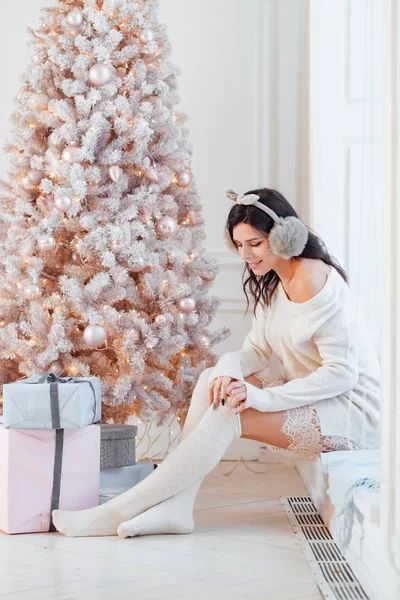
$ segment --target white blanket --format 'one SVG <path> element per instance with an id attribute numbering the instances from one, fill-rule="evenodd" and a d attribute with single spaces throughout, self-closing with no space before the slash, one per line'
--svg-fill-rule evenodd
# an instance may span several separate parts
<path id="1" fill-rule="evenodd" d="M 377 491 L 380 487 L 380 449 L 344 451 L 329 452 L 321 454 L 324 468 L 328 475 L 328 487 L 327 492 L 335 509 L 335 528 L 337 536 L 337 542 L 343 553 L 346 550 L 350 541 L 354 517 L 354 491 L 361 487 L 369 491 Z"/>

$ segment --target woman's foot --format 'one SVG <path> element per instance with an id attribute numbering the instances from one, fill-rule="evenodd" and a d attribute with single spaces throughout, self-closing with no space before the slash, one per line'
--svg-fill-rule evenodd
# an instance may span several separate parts
<path id="1" fill-rule="evenodd" d="M 193 502 L 188 502 L 187 494 L 188 490 L 183 490 L 182 492 L 152 507 L 131 520 L 121 523 L 117 532 L 119 536 L 125 538 L 145 535 L 166 534 L 187 534 L 192 532 L 194 528 L 193 511 Z M 194 498 L 197 492 L 191 492 L 191 496 Z M 200 483 L 195 487 L 200 488 Z"/>

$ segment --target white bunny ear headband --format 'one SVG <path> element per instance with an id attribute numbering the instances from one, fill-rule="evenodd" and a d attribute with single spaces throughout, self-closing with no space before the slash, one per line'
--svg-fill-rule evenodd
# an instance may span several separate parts
<path id="1" fill-rule="evenodd" d="M 231 189 L 226 191 L 226 196 L 231 200 L 239 204 L 248 206 L 253 205 L 267 213 L 275 222 L 269 234 L 268 241 L 272 253 L 282 258 L 288 259 L 292 257 L 299 256 L 305 248 L 308 238 L 308 230 L 304 223 L 298 218 L 292 216 L 284 217 L 280 217 L 271 209 L 259 201 L 260 197 L 257 194 L 239 195 Z"/>

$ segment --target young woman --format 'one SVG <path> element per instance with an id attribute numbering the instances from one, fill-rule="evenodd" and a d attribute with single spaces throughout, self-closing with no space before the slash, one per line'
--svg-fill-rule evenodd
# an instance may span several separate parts
<path id="1" fill-rule="evenodd" d="M 269 189 L 259 189 L 240 196 L 230 189 L 226 195 L 235 202 L 228 216 L 227 235 L 247 264 L 248 277 L 244 283 L 245 295 L 249 291 L 255 300 L 253 323 L 240 351 L 224 353 L 215 367 L 202 371 L 193 393 L 180 443 L 151 475 L 131 489 L 103 505 L 84 511 L 53 511 L 55 527 L 66 536 L 119 535 L 123 537 L 161 533 L 190 533 L 193 529 L 193 503 L 204 477 L 215 468 L 232 442 L 241 437 L 257 440 L 273 446 L 298 451 L 308 457 L 323 451 L 379 447 L 379 361 L 370 335 L 353 301 L 344 271 L 329 255 L 323 243 L 298 217 L 294 209 L 279 192 Z M 285 381 L 274 382 L 262 376 L 273 354 L 281 361 Z"/>

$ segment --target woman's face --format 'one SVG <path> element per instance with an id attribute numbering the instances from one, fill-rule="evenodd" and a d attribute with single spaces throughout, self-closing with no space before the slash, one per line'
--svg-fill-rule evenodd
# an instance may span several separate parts
<path id="1" fill-rule="evenodd" d="M 248 267 L 258 276 L 263 276 L 273 269 L 279 258 L 271 252 L 268 240 L 268 234 L 259 231 L 248 224 L 240 223 L 233 228 L 233 238 L 238 249 L 240 257 L 248 263 Z"/>

